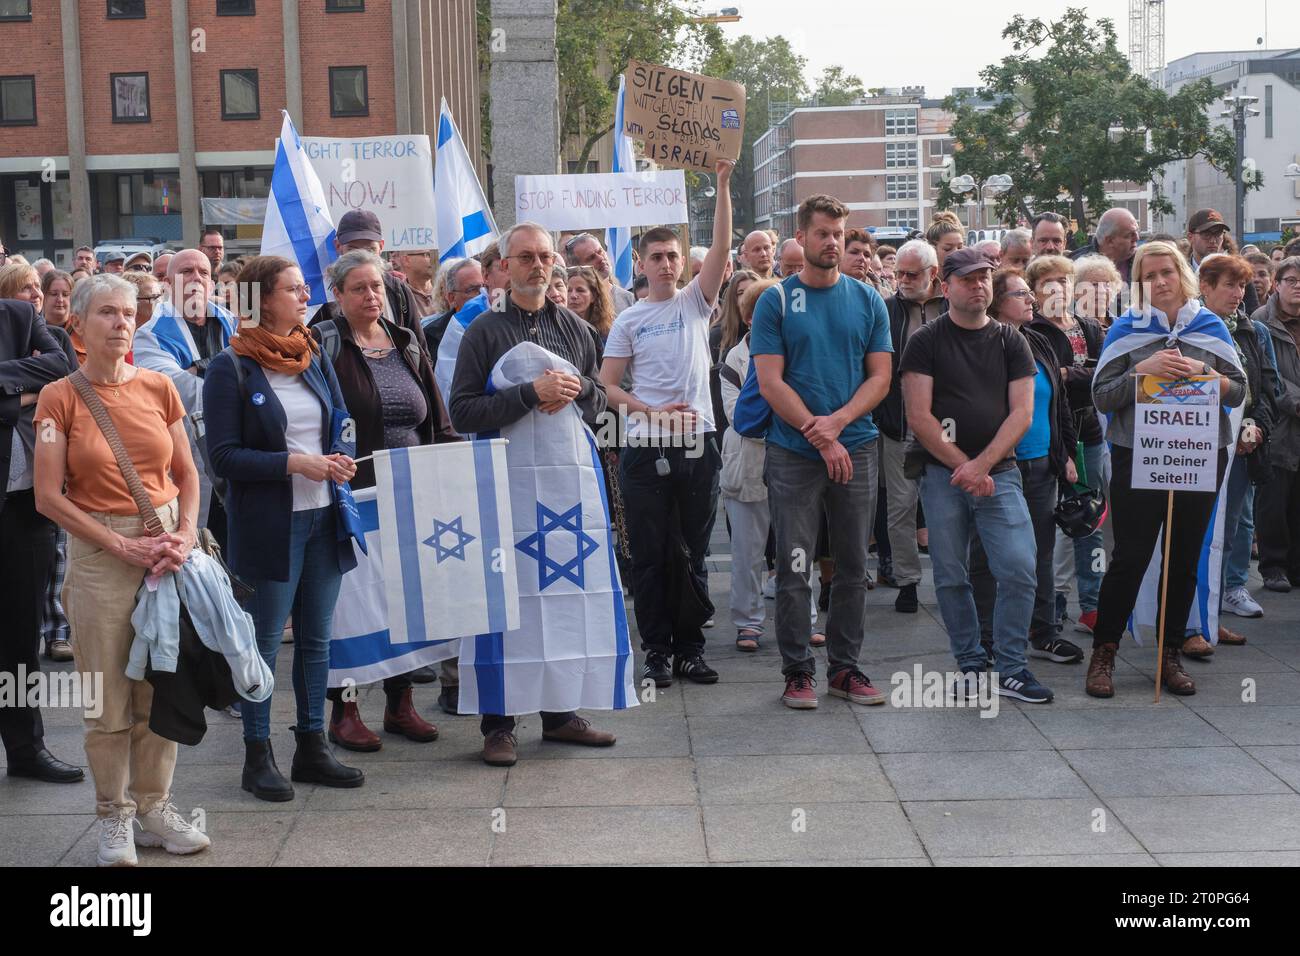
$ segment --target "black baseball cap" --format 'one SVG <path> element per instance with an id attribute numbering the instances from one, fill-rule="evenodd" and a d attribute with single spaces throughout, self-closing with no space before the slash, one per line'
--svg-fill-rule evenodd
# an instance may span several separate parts
<path id="1" fill-rule="evenodd" d="M 983 252 L 973 247 L 968 247 L 949 253 L 944 262 L 942 273 L 942 277 L 945 281 L 952 275 L 963 276 L 982 269 L 993 269 L 994 265 Z"/>
<path id="2" fill-rule="evenodd" d="M 378 241 L 383 242 L 382 228 L 379 219 L 374 213 L 367 210 L 351 210 L 343 215 L 339 221 L 336 231 L 336 239 L 341 244 L 346 244 L 357 240 Z"/>

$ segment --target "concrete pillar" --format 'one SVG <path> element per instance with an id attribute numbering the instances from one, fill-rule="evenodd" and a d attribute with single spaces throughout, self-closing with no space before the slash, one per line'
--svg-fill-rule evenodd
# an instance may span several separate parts
<path id="1" fill-rule="evenodd" d="M 173 60 L 174 71 L 172 104 L 176 114 L 180 180 L 182 201 L 182 240 L 186 248 L 196 248 L 199 243 L 202 210 L 200 184 L 196 162 L 192 80 L 190 54 L 190 32 L 187 0 L 171 0 Z"/>
<path id="2" fill-rule="evenodd" d="M 303 96 L 300 42 L 299 5 L 298 0 L 282 0 L 282 14 L 284 46 L 286 109 L 300 135 L 310 135 L 303 127 Z"/>
<path id="3" fill-rule="evenodd" d="M 61 25 L 69 168 L 71 219 L 75 244 L 94 244 L 88 175 L 86 165 L 86 153 L 82 74 L 79 29 L 80 18 L 77 0 L 61 0 Z"/>
<path id="4" fill-rule="evenodd" d="M 494 213 L 498 227 L 503 230 L 514 224 L 515 176 L 525 174 L 551 174 L 559 172 L 560 148 L 559 79 L 556 50 L 557 0 L 491 0 L 492 31 L 504 41 L 491 51 L 491 104 Z"/>

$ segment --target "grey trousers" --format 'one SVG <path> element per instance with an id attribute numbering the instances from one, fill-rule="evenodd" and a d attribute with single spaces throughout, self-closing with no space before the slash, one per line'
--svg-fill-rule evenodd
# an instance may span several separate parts
<path id="1" fill-rule="evenodd" d="M 810 648 L 811 620 L 806 610 L 812 595 L 808 573 L 813 561 L 823 509 L 828 521 L 830 549 L 835 565 L 826 629 L 829 676 L 857 665 L 864 636 L 868 537 L 875 515 L 877 484 L 877 452 L 874 440 L 858 446 L 851 453 L 853 476 L 848 484 L 833 483 L 821 458 L 810 459 L 769 443 L 765 469 L 772 525 L 775 534 L 777 575 L 776 630 L 784 674 L 815 673 L 815 658 Z"/>
<path id="2" fill-rule="evenodd" d="M 922 571 L 916 538 L 919 482 L 904 476 L 904 455 L 906 444 L 881 435 L 881 457 L 887 500 L 889 542 L 892 556 L 894 578 L 899 586 L 920 583 Z"/>
<path id="3" fill-rule="evenodd" d="M 730 597 L 731 619 L 737 630 L 747 628 L 762 632 L 766 613 L 762 588 L 765 571 L 765 551 L 770 521 L 769 505 L 766 500 L 747 502 L 724 496 L 723 503 L 730 523 L 732 558 Z"/>

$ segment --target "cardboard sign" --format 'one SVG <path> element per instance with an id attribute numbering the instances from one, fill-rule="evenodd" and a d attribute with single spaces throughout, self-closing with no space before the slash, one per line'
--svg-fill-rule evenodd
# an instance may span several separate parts
<path id="1" fill-rule="evenodd" d="M 739 159 L 744 129 L 745 87 L 741 84 L 629 59 L 625 77 L 624 132 L 630 137 L 644 142 L 644 156 L 664 167 L 713 171 L 718 158 Z"/>
<path id="2" fill-rule="evenodd" d="M 516 221 L 533 220 L 554 231 L 574 231 L 682 223 L 688 221 L 684 173 L 677 169 L 656 172 L 527 176 L 516 176 Z"/>
<path id="3" fill-rule="evenodd" d="M 327 200 L 329 217 L 336 224 L 346 212 L 356 209 L 369 210 L 378 216 L 383 230 L 385 251 L 436 249 L 433 160 L 429 137 L 421 134 L 353 138 L 301 137 L 302 144 L 319 178 Z"/>
<path id="4" fill-rule="evenodd" d="M 1137 375 L 1136 382 L 1132 488 L 1215 493 L 1217 489 L 1217 467 L 1220 405 L 1218 376 L 1197 376 L 1174 380 L 1154 375 Z"/>

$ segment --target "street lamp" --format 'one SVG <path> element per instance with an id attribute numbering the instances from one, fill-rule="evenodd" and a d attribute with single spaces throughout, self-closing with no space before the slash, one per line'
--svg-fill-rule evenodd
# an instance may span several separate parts
<path id="1" fill-rule="evenodd" d="M 1244 235 L 1245 173 L 1244 169 L 1245 151 L 1245 122 L 1248 117 L 1259 116 L 1261 112 L 1251 108 L 1251 104 L 1258 102 L 1258 97 L 1242 94 L 1223 98 L 1228 108 L 1220 113 L 1220 117 L 1232 120 L 1235 136 L 1236 147 L 1235 158 L 1235 195 L 1236 203 L 1235 234 L 1240 241 Z"/>
<path id="2" fill-rule="evenodd" d="M 968 174 L 963 174 L 950 180 L 948 184 L 950 191 L 960 195 L 973 191 L 978 195 L 978 208 L 975 226 L 977 230 L 983 225 L 983 209 L 986 199 L 986 193 L 994 196 L 1003 194 L 1011 189 L 1014 184 L 1012 178 L 1006 174 L 994 174 L 981 184 Z"/>

